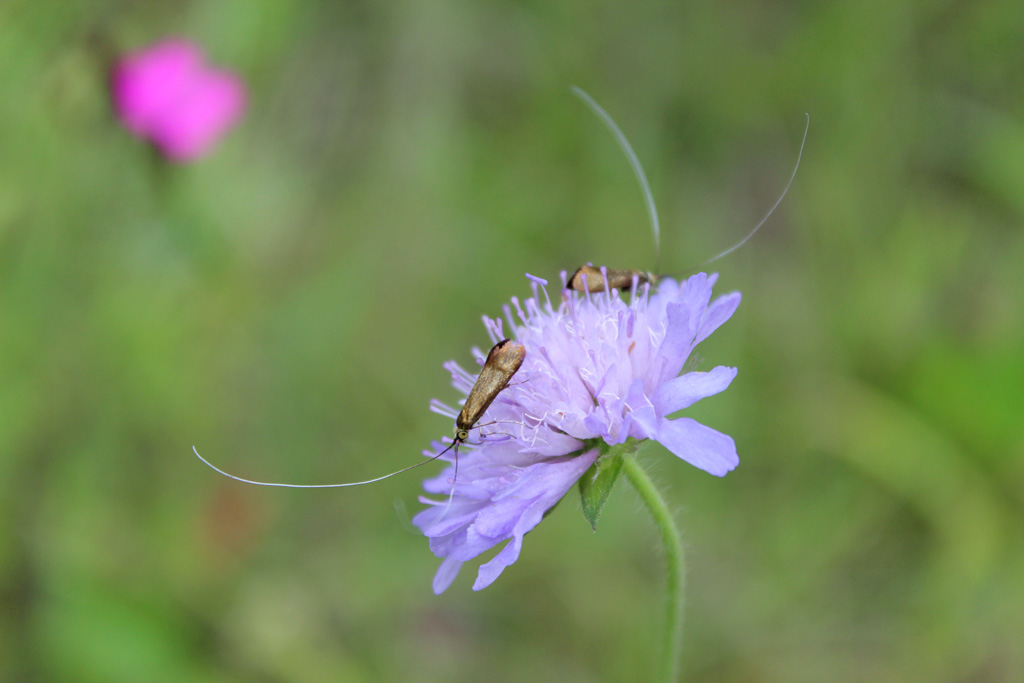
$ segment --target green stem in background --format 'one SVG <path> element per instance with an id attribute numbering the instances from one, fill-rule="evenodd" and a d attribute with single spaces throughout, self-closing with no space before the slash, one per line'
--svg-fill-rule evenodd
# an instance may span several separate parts
<path id="1" fill-rule="evenodd" d="M 667 565 L 667 595 L 664 649 L 662 655 L 661 680 L 672 683 L 678 680 L 682 642 L 685 572 L 683 546 L 674 517 L 648 475 L 634 457 L 624 457 L 623 469 L 628 479 L 643 500 L 661 534 Z"/>

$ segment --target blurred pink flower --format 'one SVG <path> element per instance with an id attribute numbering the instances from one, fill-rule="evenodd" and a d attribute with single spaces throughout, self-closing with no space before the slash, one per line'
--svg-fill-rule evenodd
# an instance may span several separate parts
<path id="1" fill-rule="evenodd" d="M 195 43 L 172 38 L 120 59 L 113 72 L 112 89 L 114 105 L 123 124 L 136 136 L 150 141 L 170 160 L 182 162 L 192 161 L 207 154 L 222 136 L 237 123 L 245 110 L 246 94 L 242 80 L 234 73 L 207 67 L 201 50 Z"/>

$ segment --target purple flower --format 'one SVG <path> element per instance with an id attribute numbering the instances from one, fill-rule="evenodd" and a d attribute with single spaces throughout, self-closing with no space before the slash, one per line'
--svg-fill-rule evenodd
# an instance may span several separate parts
<path id="1" fill-rule="evenodd" d="M 498 396 L 459 455 L 458 474 L 451 465 L 437 477 L 424 481 L 424 490 L 442 499 L 420 498 L 428 507 L 412 519 L 430 540 L 431 550 L 443 560 L 432 585 L 438 595 L 451 584 L 463 563 L 507 540 L 508 544 L 480 568 L 473 590 L 485 588 L 518 558 L 524 537 L 580 478 L 607 448 L 633 440 L 655 439 L 683 460 L 720 477 L 738 465 L 734 440 L 689 418 L 669 416 L 727 388 L 737 371 L 721 365 L 708 372 L 682 372 L 695 346 L 731 317 L 740 302 L 740 293 L 730 293 L 710 302 L 712 287 L 718 275 L 697 274 L 682 283 L 662 278 L 655 291 L 645 284 L 639 293 L 612 291 L 593 295 L 564 292 L 561 304 L 554 309 L 544 289 L 543 302 L 535 278 L 532 297 L 521 304 L 515 297 L 503 313 L 510 332 L 503 333 L 503 320 L 483 319 L 494 342 L 506 335 L 525 345 L 527 358 L 509 386 Z M 453 362 L 446 363 L 456 389 L 467 395 L 476 377 Z M 454 419 L 458 411 L 434 400 L 432 409 Z M 435 442 L 430 457 L 445 447 Z M 473 349 L 481 363 L 485 354 Z M 451 451 L 443 459 L 454 461 Z"/>
<path id="2" fill-rule="evenodd" d="M 113 70 L 112 91 L 115 108 L 123 124 L 137 137 L 151 141 L 168 159 L 181 162 L 192 161 L 207 154 L 222 136 L 237 123 L 244 111 L 246 99 L 245 87 L 234 73 L 208 67 L 199 46 L 184 40 L 167 40 L 121 59 Z"/>

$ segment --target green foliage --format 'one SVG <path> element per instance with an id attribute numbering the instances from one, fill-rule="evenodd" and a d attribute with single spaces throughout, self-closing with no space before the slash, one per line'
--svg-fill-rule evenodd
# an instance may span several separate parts
<path id="1" fill-rule="evenodd" d="M 612 449 L 604 448 L 605 452 L 591 466 L 579 481 L 579 489 L 583 514 L 596 533 L 601 513 L 608 501 L 615 484 L 622 469 L 622 459 L 627 456 L 625 451 L 618 449 Z"/>
<path id="2" fill-rule="evenodd" d="M 662 221 L 661 269 L 672 273 L 722 250 L 754 225 L 786 183 L 809 111 L 812 123 L 802 166 L 787 198 L 752 242 L 717 264 L 720 291 L 741 290 L 745 299 L 733 319 L 699 349 L 705 364 L 739 367 L 733 387 L 686 413 L 735 437 L 742 464 L 719 480 L 654 447 L 642 455 L 684 528 L 690 566 L 683 672 L 698 681 L 1024 680 L 1024 435 L 1024 280 L 1023 15 L 1018 2 L 672 3 L 659 2 L 405 3 L 71 0 L 7 0 L 0 16 L 0 680 L 275 680 L 600 681 L 648 679 L 662 630 L 657 536 L 628 486 L 608 498 L 597 536 L 584 531 L 570 497 L 528 537 L 520 560 L 491 588 L 474 594 L 469 570 L 439 599 L 429 589 L 437 561 L 394 513 L 397 498 L 415 513 L 420 475 L 339 491 L 262 490 L 224 480 L 194 461 L 190 446 L 240 476 L 303 483 L 359 480 L 407 466 L 452 424 L 426 410 L 430 397 L 455 400 L 441 363 L 488 344 L 479 317 L 528 292 L 524 271 L 552 279 L 586 261 L 643 269 L 655 266 L 643 202 L 629 168 L 607 131 L 568 90 L 580 85 L 617 119 L 647 170 Z M 172 33 L 204 44 L 213 62 L 239 70 L 251 87 L 248 117 L 210 158 L 190 166 L 168 166 L 115 123 L 106 90 L 112 58 Z"/>

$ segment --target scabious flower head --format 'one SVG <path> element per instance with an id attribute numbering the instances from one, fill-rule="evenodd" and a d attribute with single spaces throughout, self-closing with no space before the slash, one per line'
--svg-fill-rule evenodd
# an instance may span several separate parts
<path id="1" fill-rule="evenodd" d="M 716 275 L 697 274 L 680 283 L 666 277 L 653 290 L 646 284 L 634 293 L 612 290 L 593 295 L 564 292 L 557 308 L 537 285 L 546 283 L 533 277 L 533 296 L 522 303 L 514 297 L 502 320 L 483 319 L 493 342 L 507 335 L 525 345 L 527 358 L 509 386 L 498 396 L 459 455 L 457 478 L 453 466 L 423 484 L 425 491 L 443 499 L 420 498 L 428 507 L 412 519 L 430 540 L 431 550 L 443 560 L 432 585 L 436 594 L 450 586 L 463 563 L 507 540 L 505 547 L 479 569 L 474 591 L 490 585 L 520 554 L 523 538 L 598 459 L 603 447 L 623 444 L 629 439 L 654 439 L 683 460 L 720 477 L 739 464 L 733 439 L 686 417 L 668 419 L 672 414 L 728 387 L 737 369 L 720 365 L 708 372 L 683 372 L 695 346 L 731 317 L 741 299 L 738 292 L 710 300 Z M 456 389 L 467 395 L 476 378 L 453 361 L 446 364 Z M 454 419 L 458 411 L 435 400 L 431 408 Z M 437 442 L 425 455 L 434 456 L 445 447 Z M 481 363 L 485 354 L 473 349 Z M 453 462 L 454 452 L 442 457 Z"/>
<path id="2" fill-rule="evenodd" d="M 122 58 L 115 67 L 112 78 L 112 94 L 115 108 L 124 126 L 136 136 L 150 141 L 169 159 L 181 162 L 194 160 L 207 154 L 224 134 L 237 123 L 244 111 L 246 98 L 245 87 L 236 74 L 206 66 L 201 48 L 193 43 L 183 40 L 167 40 Z"/>

